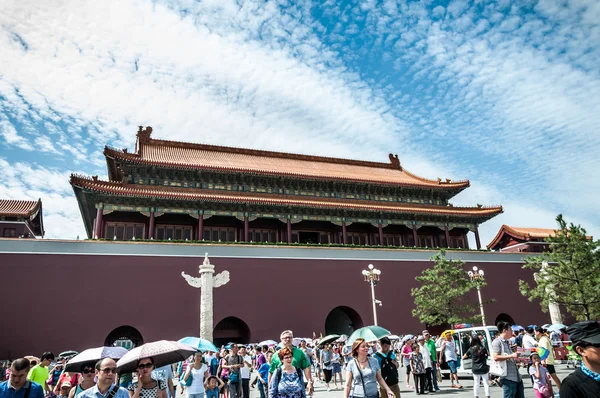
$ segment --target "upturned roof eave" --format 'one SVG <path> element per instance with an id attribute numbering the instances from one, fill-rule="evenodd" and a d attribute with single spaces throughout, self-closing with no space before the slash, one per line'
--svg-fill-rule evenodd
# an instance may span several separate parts
<path id="1" fill-rule="evenodd" d="M 218 203 L 244 203 L 262 205 L 320 208 L 327 209 L 339 209 L 361 211 L 375 211 L 383 213 L 412 214 L 434 215 L 442 217 L 463 217 L 476 218 L 485 221 L 503 212 L 502 206 L 463 208 L 446 206 L 424 205 L 420 208 L 409 204 L 396 207 L 386 207 L 385 203 L 357 202 L 348 201 L 343 203 L 339 201 L 331 201 L 323 198 L 308 200 L 302 200 L 290 198 L 270 198 L 259 195 L 261 194 L 247 193 L 236 195 L 230 193 L 229 197 L 220 192 L 201 190 L 193 190 L 189 188 L 167 188 L 174 191 L 172 196 L 168 192 L 164 192 L 159 195 L 141 192 L 126 192 L 124 188 L 139 189 L 155 189 L 158 187 L 148 186 L 131 186 L 120 183 L 88 180 L 78 176 L 71 176 L 71 184 L 78 187 L 84 191 L 96 192 L 110 196 L 136 198 L 190 201 L 196 201 Z M 113 184 L 112 191 L 107 187 L 93 187 L 89 185 L 98 184 Z M 175 194 L 177 189 L 186 190 Z M 123 192 L 116 192 L 116 189 L 123 189 Z"/>

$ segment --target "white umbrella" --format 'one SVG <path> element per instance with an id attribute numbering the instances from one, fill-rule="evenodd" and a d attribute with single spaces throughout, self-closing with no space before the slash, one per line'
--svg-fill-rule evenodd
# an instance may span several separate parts
<path id="1" fill-rule="evenodd" d="M 262 346 L 266 345 L 270 347 L 279 344 L 276 341 L 272 340 L 266 340 L 261 342 L 260 341 L 259 345 Z"/>
<path id="2" fill-rule="evenodd" d="M 173 341 L 160 340 L 156 342 L 147 343 L 133 349 L 124 355 L 117 363 L 118 373 L 127 373 L 136 371 L 137 363 L 140 359 L 147 358 L 152 358 L 156 368 L 172 364 L 186 359 L 191 355 L 197 352 L 197 350 L 188 345 Z"/>
<path id="3" fill-rule="evenodd" d="M 85 350 L 70 359 L 67 363 L 65 370 L 67 372 L 73 372 L 82 373 L 82 366 L 86 364 L 91 364 L 92 368 L 98 360 L 106 358 L 111 358 L 115 360 L 119 359 L 127 353 L 127 349 L 120 347 L 98 347 Z"/>
<path id="4" fill-rule="evenodd" d="M 387 337 L 391 340 L 399 340 L 399 336 L 397 335 L 391 335 Z"/>
<path id="5" fill-rule="evenodd" d="M 407 334 L 409 335 L 405 335 L 402 339 L 402 342 L 405 342 L 410 339 L 414 338 L 414 335 L 410 334 Z"/>

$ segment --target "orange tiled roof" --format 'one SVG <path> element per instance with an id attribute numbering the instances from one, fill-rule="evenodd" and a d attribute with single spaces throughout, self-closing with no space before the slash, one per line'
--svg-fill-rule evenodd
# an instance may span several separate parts
<path id="1" fill-rule="evenodd" d="M 532 238 L 545 238 L 556 235 L 556 232 L 554 229 L 532 228 L 515 227 L 511 226 L 503 225 L 508 231 L 512 231 L 514 235 Z"/>
<path id="2" fill-rule="evenodd" d="M 0 199 L 0 216 L 17 217 L 28 217 L 34 214 L 39 208 L 41 201 L 9 200 Z"/>
<path id="3" fill-rule="evenodd" d="M 342 180 L 412 186 L 423 186 L 429 188 L 465 188 L 469 186 L 469 181 L 431 180 L 419 177 L 403 169 L 397 157 L 390 156 L 390 163 L 362 161 L 257 150 L 159 140 L 150 138 L 152 128 L 147 128 L 150 132 L 142 131 L 138 132 L 138 143 L 135 154 L 106 147 L 104 152 L 106 157 L 144 164 L 181 168 L 223 170 L 273 175 L 283 175 L 310 178 Z"/>
<path id="4" fill-rule="evenodd" d="M 506 225 L 502 225 L 497 234 L 494 238 L 487 246 L 487 248 L 493 250 L 499 245 L 502 238 L 505 234 L 507 234 L 513 237 L 524 241 L 528 241 L 532 239 L 543 239 L 547 238 L 556 234 L 556 230 L 551 229 L 535 228 L 514 227 Z"/>
<path id="5" fill-rule="evenodd" d="M 502 206 L 486 207 L 459 207 L 394 203 L 378 203 L 370 201 L 344 200 L 339 199 L 290 197 L 283 195 L 277 195 L 242 192 L 228 192 L 209 190 L 202 190 L 194 188 L 185 188 L 129 184 L 118 182 L 105 181 L 72 175 L 70 181 L 73 186 L 94 191 L 120 196 L 190 200 L 199 200 L 211 202 L 249 203 L 281 205 L 290 205 L 325 208 L 341 208 L 361 210 L 370 210 L 389 211 L 403 213 L 415 213 L 449 215 L 478 216 L 493 216 L 502 212 Z"/>

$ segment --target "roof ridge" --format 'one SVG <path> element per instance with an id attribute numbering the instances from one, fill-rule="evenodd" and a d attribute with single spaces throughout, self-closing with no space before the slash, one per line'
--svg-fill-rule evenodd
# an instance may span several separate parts
<path id="1" fill-rule="evenodd" d="M 371 167 L 375 167 L 389 169 L 396 169 L 403 171 L 401 167 L 398 167 L 392 163 L 388 163 L 353 159 L 331 157 L 315 155 L 300 154 L 288 152 L 266 150 L 215 145 L 210 144 L 194 143 L 150 138 L 142 145 L 156 145 L 205 150 L 209 150 L 219 152 L 233 153 L 268 157 L 283 158 L 298 160 L 315 161 L 325 163 L 332 163 Z"/>

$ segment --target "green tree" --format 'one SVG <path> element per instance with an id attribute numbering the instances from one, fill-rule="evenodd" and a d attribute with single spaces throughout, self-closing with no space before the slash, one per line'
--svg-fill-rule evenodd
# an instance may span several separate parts
<path id="1" fill-rule="evenodd" d="M 473 293 L 479 285 L 480 289 L 487 284 L 483 279 L 473 281 L 468 277 L 462 260 L 447 259 L 444 249 L 430 259 L 436 263 L 433 267 L 425 270 L 415 279 L 421 283 L 419 287 L 411 289 L 411 294 L 414 299 L 416 308 L 412 311 L 413 316 L 418 318 L 420 322 L 431 325 L 438 325 L 462 323 L 482 323 L 477 297 Z"/>
<path id="2" fill-rule="evenodd" d="M 554 237 L 548 237 L 549 251 L 534 257 L 527 257 L 523 268 L 533 270 L 536 283 L 532 285 L 520 279 L 519 286 L 521 293 L 531 301 L 538 299 L 544 312 L 548 312 L 548 303 L 555 303 L 562 306 L 578 320 L 592 320 L 600 317 L 600 250 L 600 241 L 594 241 L 586 235 L 586 231 L 580 225 L 568 224 L 563 218 L 561 214 L 556 217 L 559 227 Z"/>

